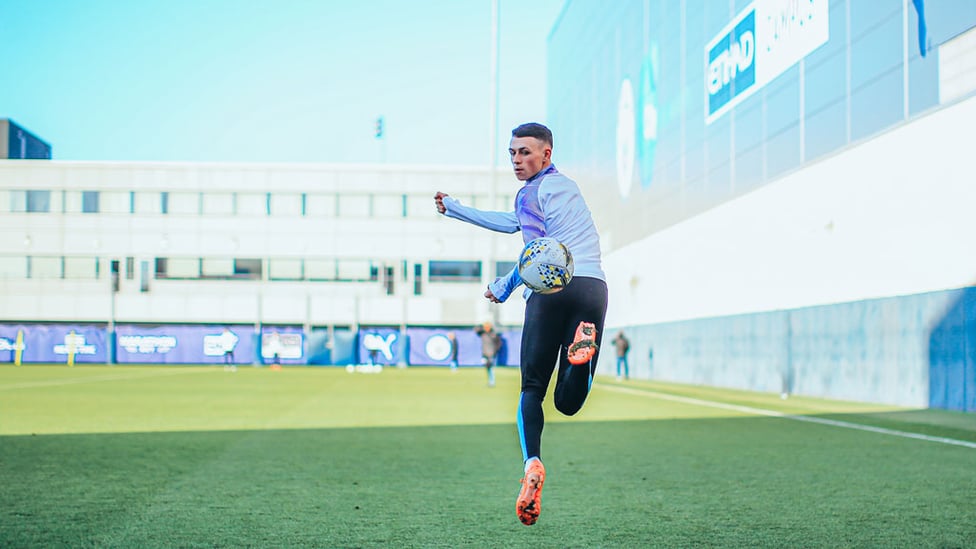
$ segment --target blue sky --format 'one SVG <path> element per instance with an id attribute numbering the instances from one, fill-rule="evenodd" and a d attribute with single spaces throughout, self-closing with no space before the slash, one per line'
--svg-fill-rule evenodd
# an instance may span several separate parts
<path id="1" fill-rule="evenodd" d="M 0 0 L 0 35 L 6 51 L 0 95 L 0 118 L 11 118 L 52 145 L 55 160 L 234 161 L 253 162 L 371 162 L 478 165 L 489 163 L 490 39 L 491 0 L 35 0 Z M 563 6 L 563 0 L 500 0 L 501 34 L 498 156 L 502 163 L 510 129 L 523 121 L 545 121 L 546 39 Z M 384 116 L 385 139 L 374 138 L 375 119 Z"/>

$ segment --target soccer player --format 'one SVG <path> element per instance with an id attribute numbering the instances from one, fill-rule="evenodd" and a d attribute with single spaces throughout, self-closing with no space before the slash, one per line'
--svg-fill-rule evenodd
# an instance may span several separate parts
<path id="1" fill-rule="evenodd" d="M 443 192 L 437 192 L 434 198 L 439 213 L 488 229 L 506 233 L 522 232 L 524 243 L 547 235 L 566 245 L 573 255 L 575 264 L 574 278 L 566 288 L 554 294 L 540 294 L 525 290 L 526 305 L 521 343 L 521 393 L 518 407 L 517 422 L 524 463 L 524 475 L 516 504 L 516 514 L 524 525 L 533 525 L 541 512 L 541 494 L 546 474 L 541 458 L 541 439 L 544 423 L 542 402 L 557 363 L 554 404 L 561 413 L 572 415 L 580 410 L 589 392 L 602 335 L 608 299 L 607 287 L 602 269 L 598 232 L 576 182 L 558 171 L 552 161 L 552 132 L 540 123 L 526 123 L 512 130 L 509 152 L 516 178 L 524 183 L 516 195 L 513 212 L 484 211 L 463 205 Z M 504 302 L 522 282 L 516 268 L 489 285 L 484 297 L 495 303 Z"/>

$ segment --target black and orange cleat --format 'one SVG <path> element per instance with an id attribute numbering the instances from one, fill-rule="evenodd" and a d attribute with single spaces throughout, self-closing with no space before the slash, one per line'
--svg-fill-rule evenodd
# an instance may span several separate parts
<path id="1" fill-rule="evenodd" d="M 529 526 L 535 524 L 541 512 L 541 495 L 545 477 L 545 469 L 540 459 L 533 459 L 530 463 L 521 482 L 522 484 L 516 503 L 516 512 L 519 519 L 524 525 Z"/>
<path id="2" fill-rule="evenodd" d="M 595 354 L 598 348 L 595 342 L 597 331 L 594 324 L 583 321 L 581 321 L 576 331 L 573 343 L 569 346 L 567 354 L 569 362 L 574 365 L 580 365 L 589 362 Z"/>

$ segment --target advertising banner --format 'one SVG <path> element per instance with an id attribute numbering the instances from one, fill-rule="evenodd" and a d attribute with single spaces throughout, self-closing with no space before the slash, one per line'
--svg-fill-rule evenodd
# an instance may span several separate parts
<path id="1" fill-rule="evenodd" d="M 106 327 L 101 325 L 33 324 L 21 324 L 17 325 L 0 325 L 0 361 L 30 363 L 107 363 L 107 336 Z"/>
<path id="2" fill-rule="evenodd" d="M 710 124 L 747 97 L 762 88 L 829 40 L 829 0 L 812 0 L 801 2 L 790 0 L 756 0 L 744 9 L 705 46 L 705 67 L 706 123 Z"/>
<path id="3" fill-rule="evenodd" d="M 262 326 L 261 335 L 261 358 L 264 364 L 305 364 L 304 341 L 303 327 L 289 326 Z"/>
<path id="4" fill-rule="evenodd" d="M 401 333 L 397 329 L 385 327 L 364 327 L 359 330 L 358 355 L 359 364 L 392 365 L 398 364 L 402 357 Z"/>
<path id="5" fill-rule="evenodd" d="M 172 325 L 116 325 L 116 363 L 184 364 L 251 364 L 255 356 L 254 347 L 254 328 L 250 326 L 235 325 L 230 326 Z"/>
<path id="6" fill-rule="evenodd" d="M 443 365 L 448 366 L 452 363 L 453 346 L 457 345 L 457 358 L 459 366 L 481 366 L 481 346 L 480 339 L 472 329 L 426 328 L 408 328 L 407 332 L 409 337 L 410 346 L 409 353 L 409 365 Z M 450 340 L 453 333 L 455 344 Z"/>

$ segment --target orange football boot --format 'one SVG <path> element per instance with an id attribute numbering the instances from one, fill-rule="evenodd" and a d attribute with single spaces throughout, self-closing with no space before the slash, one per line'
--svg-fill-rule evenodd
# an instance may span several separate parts
<path id="1" fill-rule="evenodd" d="M 583 321 L 582 320 L 576 330 L 574 340 L 568 349 L 568 359 L 571 364 L 576 365 L 580 365 L 589 362 L 597 351 L 598 347 L 595 341 L 597 334 L 594 324 Z"/>
<path id="2" fill-rule="evenodd" d="M 516 503 L 516 512 L 519 519 L 524 525 L 529 526 L 535 524 L 541 512 L 541 495 L 545 477 L 545 469 L 540 459 L 532 459 L 521 483 L 522 485 Z"/>

